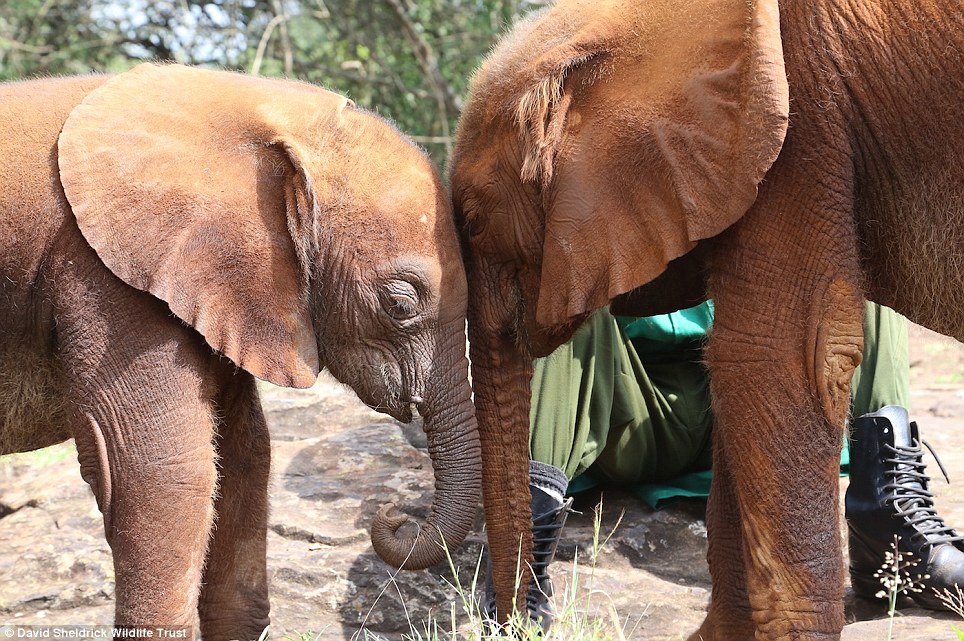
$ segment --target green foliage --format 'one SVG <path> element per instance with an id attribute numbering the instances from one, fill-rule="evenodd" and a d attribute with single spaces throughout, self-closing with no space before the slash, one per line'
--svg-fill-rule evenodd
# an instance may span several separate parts
<path id="1" fill-rule="evenodd" d="M 92 0 L 82 0 L 74 2 L 53 2 L 49 0 L 8 0 L 0 5 L 0 79 L 7 80 L 42 74 L 62 74 L 86 72 L 92 68 L 92 62 L 98 60 L 97 67 L 107 68 L 115 56 L 109 34 L 100 31 L 100 26 L 90 19 Z"/>
<path id="2" fill-rule="evenodd" d="M 437 162 L 444 162 L 471 74 L 483 56 L 516 17 L 543 5 L 546 0 L 124 0 L 8 0 L 0 5 L 0 81 L 41 75 L 121 71 L 144 60 L 167 60 L 229 68 L 271 76 L 287 76 L 312 82 L 350 96 L 355 102 L 390 118 L 428 148 Z"/>

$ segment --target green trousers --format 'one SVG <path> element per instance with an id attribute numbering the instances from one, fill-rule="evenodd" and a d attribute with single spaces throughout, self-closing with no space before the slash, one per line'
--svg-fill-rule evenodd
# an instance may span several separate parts
<path id="1" fill-rule="evenodd" d="M 606 309 L 594 314 L 570 341 L 545 358 L 537 360 L 533 369 L 530 450 L 532 459 L 561 468 L 570 479 L 589 471 L 593 476 L 619 485 L 658 482 L 684 473 L 710 469 L 712 418 L 710 410 L 709 382 L 700 350 L 689 348 L 641 356 Z M 865 345 L 863 361 L 857 369 L 852 382 L 853 412 L 855 416 L 876 411 L 888 403 L 907 407 L 909 403 L 907 332 L 906 319 L 889 309 L 868 302 L 864 319 Z"/>

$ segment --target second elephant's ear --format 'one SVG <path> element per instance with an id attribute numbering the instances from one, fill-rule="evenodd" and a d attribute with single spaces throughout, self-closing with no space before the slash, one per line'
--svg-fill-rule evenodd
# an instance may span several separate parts
<path id="1" fill-rule="evenodd" d="M 542 280 L 535 320 L 542 326 L 556 325 L 606 304 L 609 300 L 652 280 L 664 270 L 668 262 L 692 249 L 697 241 L 718 234 L 741 217 L 755 200 L 758 185 L 778 155 L 786 133 L 789 107 L 776 0 L 649 0 L 607 3 L 562 2 L 547 17 L 565 9 L 571 36 L 548 51 L 539 64 L 541 78 L 522 98 L 517 108 L 524 153 L 523 178 L 540 184 L 546 212 Z"/>
<path id="2" fill-rule="evenodd" d="M 211 346 L 251 373 L 279 385 L 306 387 L 312 384 L 320 368 L 316 337 L 309 311 L 308 269 L 304 224 L 312 218 L 312 172 L 305 170 L 299 128 L 318 136 L 318 120 L 340 112 L 347 102 L 343 97 L 309 86 L 173 65 L 146 64 L 115 77 L 87 96 L 72 112 L 60 135 L 58 157 L 63 188 L 82 234 L 108 268 L 122 280 L 165 301 L 174 314 L 200 332 Z"/>

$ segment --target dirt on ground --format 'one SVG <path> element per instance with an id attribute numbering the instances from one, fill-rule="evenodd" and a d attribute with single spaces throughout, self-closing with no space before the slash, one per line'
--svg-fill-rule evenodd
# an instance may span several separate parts
<path id="1" fill-rule="evenodd" d="M 298 391 L 265 386 L 263 397 L 274 440 L 268 561 L 272 607 L 272 639 L 311 633 L 321 639 L 364 638 L 364 631 L 397 640 L 430 616 L 449 621 L 449 604 L 458 599 L 452 584 L 470 586 L 484 537 L 480 511 L 477 529 L 453 557 L 458 579 L 444 566 L 397 575 L 373 554 L 366 532 L 373 514 L 385 501 L 397 502 L 417 517 L 424 517 L 432 492 L 431 467 L 418 426 L 404 426 L 363 406 L 350 391 L 323 377 L 312 390 Z M 81 481 L 72 444 L 68 443 L 37 453 L 0 458 L 0 624 L 106 625 L 112 621 L 114 592 L 112 561 L 102 533 L 103 520 L 86 485 Z M 706 563 L 705 501 L 686 499 L 654 512 L 632 495 L 608 490 L 602 497 L 602 532 L 615 531 L 592 562 L 593 516 L 599 494 L 580 496 L 551 569 L 559 594 L 576 580 L 583 595 L 590 586 L 596 597 L 582 600 L 601 617 L 612 621 L 614 611 L 627 639 L 660 641 L 686 638 L 704 618 L 711 588 Z M 926 459 L 938 510 L 950 524 L 964 527 L 964 495 L 957 488 L 964 480 L 964 346 L 912 326 L 911 343 L 912 418 L 919 423 L 922 437 L 938 452 L 955 486 L 946 484 L 929 454 Z M 954 641 L 953 625 L 964 626 L 958 616 L 908 608 L 897 615 L 891 637 L 896 641 Z M 853 598 L 848 586 L 846 640 L 887 639 L 889 620 L 880 606 Z M 841 496 L 848 481 L 841 479 Z"/>

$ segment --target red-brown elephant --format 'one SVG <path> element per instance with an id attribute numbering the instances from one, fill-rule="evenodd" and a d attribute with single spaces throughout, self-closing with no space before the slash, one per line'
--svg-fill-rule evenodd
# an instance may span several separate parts
<path id="1" fill-rule="evenodd" d="M 837 518 L 837 470 L 851 374 L 862 356 L 861 313 L 863 297 L 886 304 L 934 330 L 964 339 L 964 9 L 947 0 L 650 0 L 646 2 L 565 0 L 516 27 L 477 72 L 459 129 L 451 171 L 453 194 L 467 249 L 470 294 L 469 325 L 476 404 L 483 445 L 484 495 L 500 613 L 509 611 L 520 538 L 524 555 L 530 550 L 527 475 L 530 363 L 568 339 L 588 313 L 609 303 L 640 315 L 676 309 L 712 296 L 717 317 L 706 355 L 712 379 L 715 421 L 714 480 L 708 512 L 710 566 L 714 584 L 711 609 L 696 638 L 733 641 L 740 639 L 836 639 L 843 625 L 841 544 Z"/>
<path id="2" fill-rule="evenodd" d="M 465 354 L 466 280 L 447 193 L 426 155 L 388 123 L 338 95 L 311 85 L 180 66 L 144 64 L 120 75 L 49 79 L 0 85 L 0 126 L 5 144 L 0 155 L 0 454 L 37 448 L 74 437 L 82 474 L 95 493 L 115 560 L 117 625 L 195 627 L 209 640 L 258 638 L 268 621 L 266 547 L 270 442 L 254 376 L 282 385 L 308 387 L 323 367 L 354 389 L 366 403 L 403 421 L 411 421 L 413 406 L 423 415 L 437 484 L 432 508 L 422 527 L 397 531 L 408 518 L 385 509 L 374 520 L 372 537 L 376 552 L 393 565 L 419 569 L 445 560 L 441 540 L 457 546 L 474 524 L 481 483 L 478 440 Z"/>

